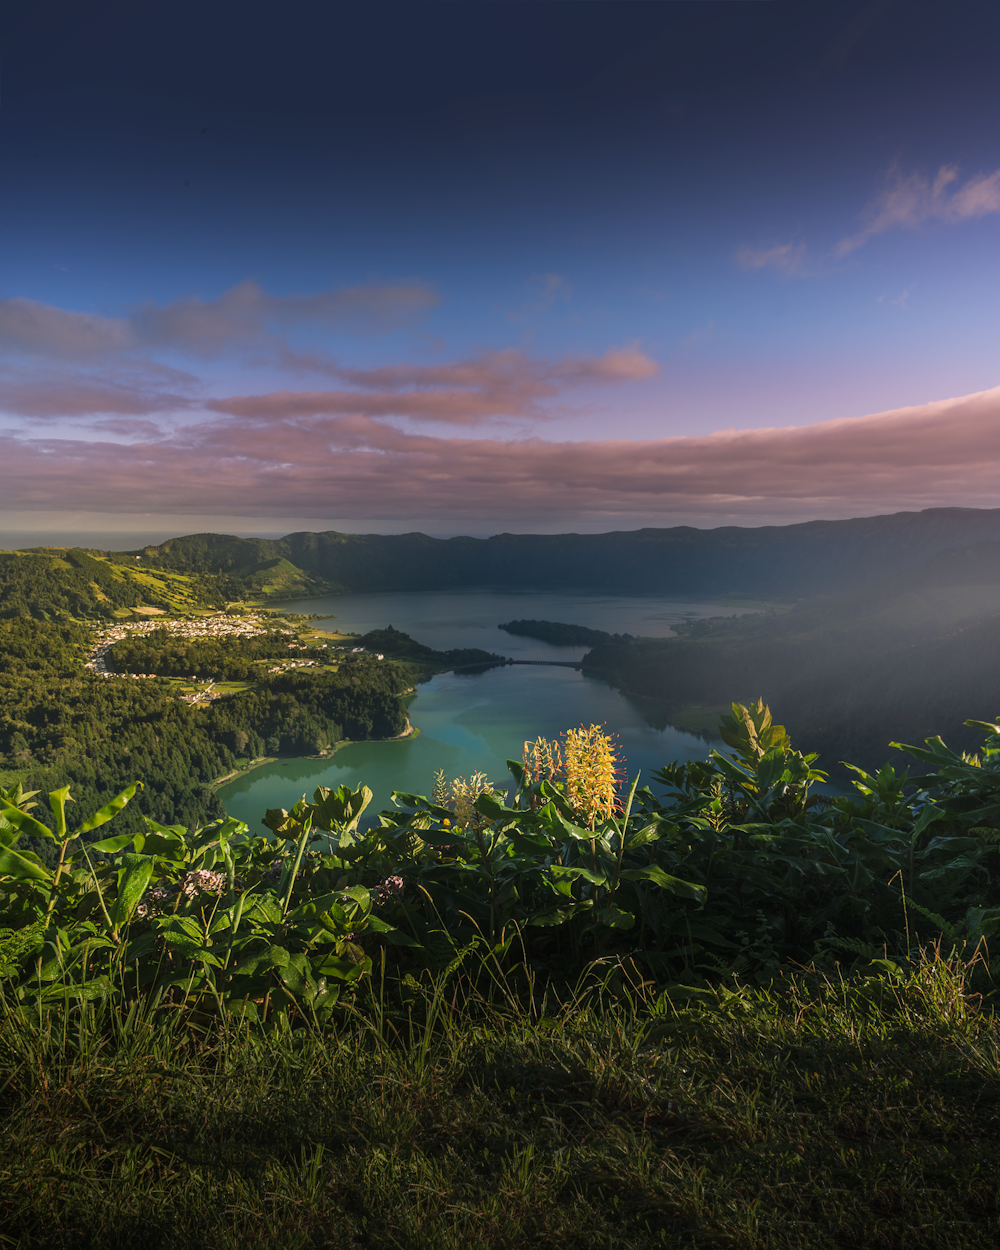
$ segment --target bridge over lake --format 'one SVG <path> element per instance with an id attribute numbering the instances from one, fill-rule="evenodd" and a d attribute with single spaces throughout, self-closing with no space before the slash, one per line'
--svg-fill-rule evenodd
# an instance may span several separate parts
<path id="1" fill-rule="evenodd" d="M 516 665 L 551 666 L 569 667 L 578 670 L 582 668 L 582 661 L 527 660 L 519 659 L 511 659 L 496 661 L 488 661 L 472 664 L 468 664 L 454 667 L 451 671 L 455 672 L 475 670 L 484 670 L 488 668 Z"/>

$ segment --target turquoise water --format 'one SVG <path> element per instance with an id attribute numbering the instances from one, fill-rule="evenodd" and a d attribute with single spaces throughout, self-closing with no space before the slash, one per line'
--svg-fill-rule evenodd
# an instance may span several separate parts
<path id="1" fill-rule="evenodd" d="M 257 830 L 266 808 L 289 807 L 304 793 L 309 794 L 318 786 L 370 786 L 375 796 L 370 813 L 391 807 L 391 790 L 430 794 L 435 771 L 443 768 L 450 778 L 482 771 L 502 786 L 510 780 L 506 758 L 520 759 L 524 741 L 584 724 L 602 723 L 620 740 L 630 777 L 640 770 L 643 778 L 669 761 L 703 757 L 720 743 L 667 726 L 655 703 L 630 700 L 605 682 L 569 668 L 513 666 L 477 673 L 443 674 L 420 686 L 408 709 L 412 723 L 422 731 L 418 737 L 400 741 L 355 743 L 340 749 L 331 759 L 296 759 L 265 766 L 220 787 L 220 796 L 230 813 Z M 671 623 L 694 617 L 731 614 L 733 610 L 709 603 L 565 591 L 523 593 L 486 591 L 358 594 L 288 603 L 287 610 L 308 613 L 336 613 L 335 619 L 316 622 L 317 627 L 361 633 L 391 624 L 434 648 L 478 647 L 520 659 L 578 660 L 587 648 L 562 648 L 498 631 L 499 622 L 525 618 L 561 621 L 640 636 L 669 636 Z"/>
<path id="2" fill-rule="evenodd" d="M 550 738 L 570 727 L 598 722 L 614 732 L 621 743 L 631 777 L 640 769 L 644 778 L 668 761 L 704 757 L 712 747 L 723 744 L 669 727 L 657 729 L 637 705 L 604 682 L 568 668 L 514 666 L 473 674 L 441 674 L 422 686 L 410 706 L 411 721 L 422 730 L 418 737 L 402 741 L 354 743 L 340 749 L 331 759 L 297 759 L 264 766 L 220 788 L 220 796 L 229 813 L 258 830 L 265 809 L 290 806 L 304 793 L 310 794 L 318 786 L 370 786 L 375 796 L 370 813 L 391 807 L 391 789 L 430 795 L 435 771 L 443 768 L 450 778 L 483 771 L 500 786 L 511 780 L 505 762 L 508 757 L 520 759 L 524 740 L 542 735 Z"/>

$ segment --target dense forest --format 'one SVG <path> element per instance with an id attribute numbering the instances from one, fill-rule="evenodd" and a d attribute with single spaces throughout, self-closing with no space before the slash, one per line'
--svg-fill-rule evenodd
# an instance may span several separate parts
<path id="1" fill-rule="evenodd" d="M 390 624 L 387 628 L 370 631 L 357 639 L 357 644 L 367 649 L 419 667 L 422 675 L 442 668 L 501 662 L 505 657 L 476 648 L 457 648 L 444 651 L 436 650 L 418 642 L 404 632 L 397 630 Z"/>
<path id="2" fill-rule="evenodd" d="M 311 754 L 342 738 L 361 739 L 391 737 L 403 731 L 407 720 L 399 694 L 411 681 L 409 674 L 390 661 L 379 662 L 365 655 L 344 656 L 337 671 L 313 669 L 257 674 L 254 688 L 195 707 L 174 696 L 166 679 L 146 680 L 103 678 L 84 670 L 80 662 L 92 644 L 91 631 L 77 624 L 17 620 L 0 623 L 0 758 L 7 784 L 17 778 L 28 788 L 44 791 L 70 782 L 81 820 L 138 777 L 146 786 L 122 820 L 137 822 L 143 813 L 163 821 L 193 825 L 220 814 L 221 808 L 209 784 L 247 758 L 281 754 Z"/>
<path id="3" fill-rule="evenodd" d="M 632 635 L 626 634 L 611 633 L 578 625 L 541 620 L 521 619 L 498 625 L 498 628 L 515 636 L 525 636 L 559 646 L 596 646 L 607 643 L 632 641 Z"/>
<path id="4" fill-rule="evenodd" d="M 133 607 L 148 601 L 144 593 L 128 580 L 115 577 L 106 564 L 80 551 L 69 551 L 56 558 L 35 554 L 0 553 L 0 619 L 32 618 L 36 619 L 113 618 L 116 609 Z"/>

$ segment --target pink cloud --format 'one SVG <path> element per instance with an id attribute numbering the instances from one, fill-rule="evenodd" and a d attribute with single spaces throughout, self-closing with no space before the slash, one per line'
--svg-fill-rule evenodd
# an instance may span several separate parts
<path id="1" fill-rule="evenodd" d="M 942 165 L 932 183 L 921 173 L 904 174 L 897 162 L 887 171 L 884 187 L 862 214 L 863 226 L 858 232 L 841 240 L 835 248 L 835 255 L 843 257 L 858 249 L 874 236 L 896 227 L 915 229 L 930 218 L 953 223 L 1000 212 L 1000 168 L 991 174 L 977 174 L 961 186 L 951 190 L 958 178 L 958 166 Z"/>
<path id="2" fill-rule="evenodd" d="M 134 344 L 132 330 L 127 320 L 66 310 L 32 300 L 15 297 L 0 300 L 0 351 L 37 354 L 77 360 L 108 355 L 126 350 Z"/>
<path id="3" fill-rule="evenodd" d="M 481 393 L 412 390 L 402 393 L 368 393 L 349 391 L 282 391 L 259 395 L 209 401 L 206 406 L 209 410 L 231 415 L 265 420 L 274 418 L 357 413 L 378 417 L 407 417 L 459 425 L 473 425 L 485 419 L 506 416 L 540 415 L 526 397 L 507 394 L 497 396 Z"/>
<path id="4" fill-rule="evenodd" d="M 0 369 L 0 411 L 16 416 L 34 417 L 87 416 L 97 414 L 144 414 L 185 410 L 192 406 L 191 396 L 197 384 L 197 377 L 154 361 L 127 361 L 109 369 L 87 369 L 71 371 L 64 366 L 36 370 L 24 369 Z"/>
<path id="5" fill-rule="evenodd" d="M 231 288 L 212 301 L 190 296 L 162 306 L 149 304 L 135 311 L 131 320 L 142 343 L 156 347 L 170 347 L 204 356 L 218 354 L 231 344 L 264 339 L 272 329 L 284 330 L 299 324 L 326 325 L 368 334 L 410 324 L 441 301 L 435 292 L 423 283 L 376 284 L 337 288 L 309 295 L 285 296 L 269 295 L 254 281 L 246 281 Z"/>
<path id="6" fill-rule="evenodd" d="M 328 414 L 362 414 L 378 417 L 402 417 L 469 426 L 491 418 L 544 418 L 549 414 L 540 402 L 557 396 L 560 387 L 586 383 L 613 384 L 650 379 L 660 373 L 659 365 L 634 345 L 610 350 L 598 358 L 570 358 L 557 362 L 534 361 L 518 350 L 488 352 L 467 361 L 433 365 L 396 365 L 364 369 L 331 367 L 330 371 L 361 389 L 353 391 L 283 391 L 213 400 L 206 405 L 211 411 L 257 419 Z"/>
<path id="7" fill-rule="evenodd" d="M 262 415 L 251 423 L 227 416 L 168 436 L 129 444 L 7 438 L 0 445 L 0 484 L 7 507 L 108 511 L 108 480 L 115 480 L 114 503 L 122 512 L 355 518 L 359 521 L 425 518 L 427 526 L 502 517 L 556 521 L 596 520 L 613 528 L 618 518 L 640 516 L 665 525 L 683 519 L 755 521 L 762 513 L 787 520 L 950 505 L 995 506 L 1000 502 L 1000 394 L 997 390 L 880 414 L 788 429 L 721 431 L 707 437 L 577 442 L 449 438 L 406 432 L 365 415 Z"/>
<path id="8" fill-rule="evenodd" d="M 439 303 L 438 294 L 421 282 L 356 285 L 306 295 L 277 296 L 266 293 L 256 282 L 246 280 L 208 301 L 193 295 L 162 305 L 144 304 L 119 317 L 67 310 L 20 297 L 0 299 L 0 352 L 30 353 L 65 360 L 107 359 L 164 348 L 206 357 L 218 355 L 230 348 L 256 345 L 278 351 L 280 343 L 275 334 L 296 325 L 319 325 L 366 334 L 410 324 Z"/>

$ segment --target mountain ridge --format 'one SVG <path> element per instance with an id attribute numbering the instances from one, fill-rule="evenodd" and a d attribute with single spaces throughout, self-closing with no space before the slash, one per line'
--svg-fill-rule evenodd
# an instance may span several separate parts
<path id="1" fill-rule="evenodd" d="M 839 593 L 879 579 L 887 570 L 915 565 L 941 551 L 1000 541 L 1000 510 L 941 508 L 835 521 L 816 520 L 787 526 L 643 529 L 591 535 L 496 535 L 486 539 L 463 537 L 436 539 L 417 532 L 395 535 L 295 532 L 278 539 L 241 538 L 235 535 L 195 534 L 125 553 L 148 567 L 183 573 L 209 573 L 237 578 L 241 572 L 279 558 L 323 582 L 329 593 L 375 590 L 448 589 L 476 586 L 581 586 L 630 592 L 800 599 L 818 593 Z"/>

